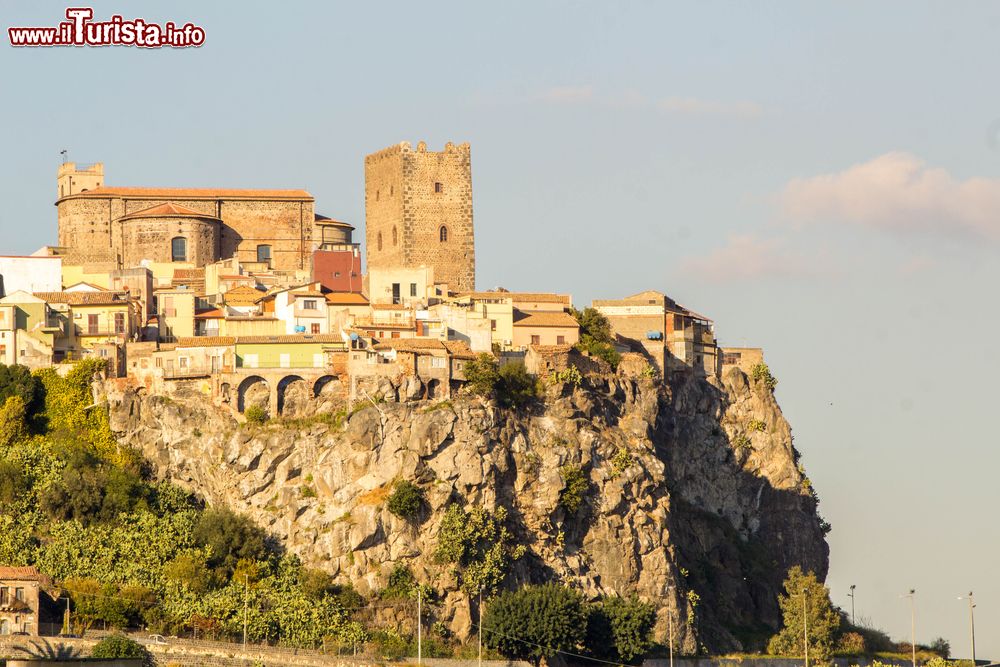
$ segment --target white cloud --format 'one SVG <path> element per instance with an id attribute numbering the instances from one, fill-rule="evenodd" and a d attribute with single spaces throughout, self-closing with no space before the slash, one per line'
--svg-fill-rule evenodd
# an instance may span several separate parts
<path id="1" fill-rule="evenodd" d="M 835 173 L 794 180 L 788 183 L 780 195 L 780 204 L 785 215 L 793 222 L 840 222 L 896 231 L 957 232 L 970 236 L 1000 239 L 1000 179 L 976 178 L 958 180 L 945 169 L 931 167 L 918 157 L 902 152 L 892 152 Z"/>
<path id="2" fill-rule="evenodd" d="M 763 108 L 756 103 L 748 101 L 738 101 L 729 103 L 690 97 L 670 97 L 659 101 L 656 105 L 658 109 L 666 112 L 693 115 L 726 116 L 741 117 L 757 117 L 763 113 Z"/>
<path id="3" fill-rule="evenodd" d="M 687 258 L 680 263 L 679 271 L 710 282 L 723 283 L 774 278 L 797 278 L 817 276 L 829 272 L 824 269 L 824 263 L 816 258 L 807 258 L 789 248 L 783 239 L 777 238 L 761 238 L 751 235 L 737 235 L 729 237 L 726 244 L 713 250 L 704 256 Z"/>

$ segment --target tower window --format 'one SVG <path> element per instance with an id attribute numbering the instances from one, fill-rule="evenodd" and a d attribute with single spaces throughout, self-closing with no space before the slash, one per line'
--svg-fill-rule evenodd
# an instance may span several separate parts
<path id="1" fill-rule="evenodd" d="M 377 248 L 380 252 L 383 249 L 383 245 L 381 232 L 379 232 L 377 236 Z"/>
<path id="2" fill-rule="evenodd" d="M 183 262 L 187 261 L 186 240 L 184 237 L 174 237 L 171 241 L 171 257 L 173 262 Z"/>
<path id="3" fill-rule="evenodd" d="M 434 185 L 434 192 L 437 193 L 442 193 L 443 191 L 443 184 L 440 182 L 435 182 Z"/>
<path id="4" fill-rule="evenodd" d="M 397 228 L 393 225 L 392 232 L 392 242 L 393 246 L 397 246 Z"/>
<path id="5" fill-rule="evenodd" d="M 256 250 L 257 258 L 257 262 L 270 264 L 271 258 L 271 253 L 272 249 L 270 245 L 258 245 Z"/>
<path id="6" fill-rule="evenodd" d="M 440 242 L 448 242 L 448 230 L 446 226 L 442 225 L 439 230 L 439 238 Z"/>

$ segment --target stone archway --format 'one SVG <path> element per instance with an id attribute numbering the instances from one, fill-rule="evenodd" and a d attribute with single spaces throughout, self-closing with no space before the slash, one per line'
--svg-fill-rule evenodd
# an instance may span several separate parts
<path id="1" fill-rule="evenodd" d="M 248 406 L 255 405 L 261 407 L 270 415 L 270 386 L 267 381 L 263 377 L 256 375 L 251 375 L 242 380 L 238 388 L 237 405 L 237 409 L 239 413 L 243 414 Z"/>
<path id="2" fill-rule="evenodd" d="M 333 375 L 325 375 L 318 378 L 313 385 L 312 397 L 318 397 L 322 394 L 334 391 L 340 386 L 340 378 Z"/>
<path id="3" fill-rule="evenodd" d="M 426 399 L 433 400 L 440 397 L 440 381 L 437 379 L 431 379 L 427 382 L 426 389 Z"/>
<path id="4" fill-rule="evenodd" d="M 308 383 L 299 375 L 289 375 L 279 381 L 277 387 L 277 414 L 284 415 L 286 411 L 292 414 L 297 414 L 307 408 L 310 397 Z"/>

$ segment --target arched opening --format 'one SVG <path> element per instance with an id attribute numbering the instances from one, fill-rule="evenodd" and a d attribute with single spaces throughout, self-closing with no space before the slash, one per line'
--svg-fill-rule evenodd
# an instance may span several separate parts
<path id="1" fill-rule="evenodd" d="M 313 396 L 318 398 L 321 394 L 335 392 L 340 387 L 340 381 L 338 377 L 330 375 L 325 375 L 316 380 L 313 387 Z"/>
<path id="2" fill-rule="evenodd" d="M 398 242 L 397 232 L 397 228 L 393 225 L 392 232 L 392 244 L 395 248 Z"/>
<path id="3" fill-rule="evenodd" d="M 439 239 L 442 243 L 448 241 L 448 230 L 446 226 L 442 225 L 439 230 Z"/>
<path id="4" fill-rule="evenodd" d="M 431 400 L 438 398 L 440 393 L 440 381 L 437 379 L 432 379 L 427 382 L 426 389 L 426 399 Z"/>
<path id="5" fill-rule="evenodd" d="M 255 405 L 261 407 L 268 412 L 270 411 L 270 387 L 265 379 L 255 374 L 244 379 L 240 384 L 238 388 L 238 392 L 237 409 L 239 413 L 243 414 L 248 406 Z"/>
<path id="6" fill-rule="evenodd" d="M 185 237 L 175 237 L 171 239 L 171 260 L 174 262 L 187 262 L 187 242 Z"/>
<path id="7" fill-rule="evenodd" d="M 277 388 L 277 414 L 284 414 L 286 410 L 286 406 L 291 407 L 301 407 L 301 403 L 308 398 L 308 388 L 302 377 L 295 375 L 283 377 L 279 382 Z"/>
<path id="8" fill-rule="evenodd" d="M 377 235 L 377 248 L 380 252 L 383 248 L 382 235 L 380 231 Z"/>

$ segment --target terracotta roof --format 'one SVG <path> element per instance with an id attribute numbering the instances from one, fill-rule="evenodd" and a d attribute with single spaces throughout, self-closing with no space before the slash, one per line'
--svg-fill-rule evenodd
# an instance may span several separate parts
<path id="1" fill-rule="evenodd" d="M 578 328 L 578 323 L 572 316 L 565 312 L 531 311 L 523 311 L 517 310 L 514 314 L 513 326 L 518 327 L 557 327 Z"/>
<path id="2" fill-rule="evenodd" d="M 130 299 L 126 293 L 120 292 L 102 291 L 104 292 L 35 292 L 34 296 L 50 303 L 63 303 L 71 305 L 126 305 Z"/>
<path id="3" fill-rule="evenodd" d="M 474 299 L 485 299 L 508 298 L 515 302 L 532 301 L 534 302 L 559 303 L 571 304 L 571 297 L 568 295 L 563 295 L 552 293 L 533 293 L 490 291 L 483 291 L 481 292 L 465 292 L 457 294 L 460 297 L 468 297 Z"/>
<path id="4" fill-rule="evenodd" d="M 263 292 L 247 285 L 240 285 L 222 294 L 223 301 L 226 305 L 235 306 L 251 306 L 256 304 L 259 300 L 265 296 Z"/>
<path id="5" fill-rule="evenodd" d="M 40 572 L 33 566 L 22 567 L 6 566 L 0 566 L 0 580 L 42 581 L 47 581 L 48 577 Z"/>
<path id="6" fill-rule="evenodd" d="M 446 347 L 440 339 L 418 338 L 400 338 L 396 339 L 380 339 L 378 343 L 374 346 L 376 350 L 381 350 L 394 349 L 398 351 L 415 352 L 419 352 L 446 351 Z"/>
<path id="7" fill-rule="evenodd" d="M 329 304 L 342 305 L 368 305 L 370 301 L 361 294 L 346 292 L 332 292 L 325 295 L 326 299 Z"/>
<path id="8" fill-rule="evenodd" d="M 544 354 L 557 354 L 568 353 L 573 349 L 572 345 L 564 344 L 566 345 L 528 345 L 531 349 Z"/>
<path id="9" fill-rule="evenodd" d="M 220 309 L 214 308 L 216 309 L 206 309 L 196 310 L 194 317 L 197 319 L 221 319 L 225 317 L 224 313 Z"/>
<path id="10" fill-rule="evenodd" d="M 304 291 L 295 291 L 290 293 L 296 297 L 300 296 L 309 297 L 325 297 L 326 295 L 321 292 L 312 290 L 308 290 Z"/>
<path id="11" fill-rule="evenodd" d="M 260 199 L 304 199 L 313 200 L 312 195 L 304 190 L 231 189 L 195 188 L 157 188 L 135 187 L 100 187 L 69 195 L 65 198 L 88 197 L 124 197 L 147 198 L 186 199 L 208 199 L 231 198 Z"/>
<path id="12" fill-rule="evenodd" d="M 444 341 L 444 346 L 446 347 L 453 357 L 469 359 L 476 358 L 477 354 L 471 350 L 465 341 L 454 340 L 456 341 Z"/>
<path id="13" fill-rule="evenodd" d="M 173 280 L 195 280 L 204 278 L 205 272 L 205 268 L 175 268 L 173 272 Z"/>
<path id="14" fill-rule="evenodd" d="M 205 213 L 183 206 L 175 204 L 171 202 L 167 202 L 129 214 L 122 216 L 122 220 L 137 218 L 186 217 L 194 217 L 215 220 L 219 220 L 215 216 Z"/>
<path id="15" fill-rule="evenodd" d="M 402 304 L 371 304 L 372 310 L 407 310 L 411 309 L 406 305 Z"/>
<path id="16" fill-rule="evenodd" d="M 228 274 L 226 275 L 220 275 L 217 277 L 221 280 L 239 280 L 252 281 L 255 279 L 251 276 L 247 275 Z"/>

